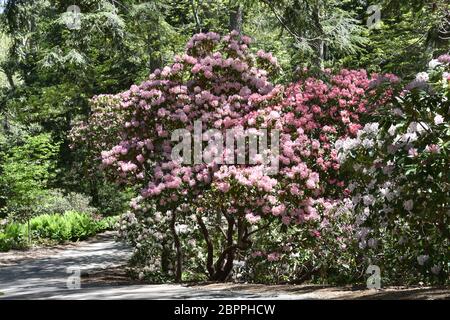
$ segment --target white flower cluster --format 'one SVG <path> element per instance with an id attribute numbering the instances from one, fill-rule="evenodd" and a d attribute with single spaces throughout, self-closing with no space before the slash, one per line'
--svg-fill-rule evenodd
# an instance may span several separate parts
<path id="1" fill-rule="evenodd" d="M 442 56 L 437 59 L 432 59 L 430 62 L 429 60 L 428 69 L 426 72 L 421 72 L 417 74 L 415 79 L 417 82 L 428 83 L 432 77 L 436 72 L 438 73 L 442 72 L 442 84 L 444 88 L 447 88 L 449 84 L 450 74 L 446 71 L 450 65 L 450 57 L 448 54 Z"/>
<path id="2" fill-rule="evenodd" d="M 377 142 L 377 136 L 379 132 L 379 124 L 375 122 L 366 124 L 363 129 L 359 130 L 356 138 L 352 138 L 340 139 L 336 141 L 335 146 L 336 150 L 338 150 L 338 159 L 341 163 L 345 161 L 348 157 L 352 151 L 360 147 L 360 146 L 367 150 L 373 149 Z"/>

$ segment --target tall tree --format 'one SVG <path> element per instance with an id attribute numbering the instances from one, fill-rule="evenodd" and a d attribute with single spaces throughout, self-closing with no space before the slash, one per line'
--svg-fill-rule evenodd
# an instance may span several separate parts
<path id="1" fill-rule="evenodd" d="M 160 66 L 164 51 L 165 31 L 170 29 L 163 18 L 153 19 L 161 14 L 157 2 L 147 5 L 141 1 L 91 0 L 82 0 L 77 2 L 81 12 L 78 17 L 67 11 L 74 1 L 62 0 L 39 0 L 35 1 L 15 0 L 8 0 L 0 20 L 1 29 L 11 39 L 7 55 L 1 65 L 10 83 L 9 88 L 4 88 L 0 102 L 3 113 L 12 115 L 17 121 L 27 124 L 38 123 L 43 126 L 43 130 L 51 132 L 54 139 L 63 142 L 59 159 L 60 173 L 54 183 L 61 187 L 90 189 L 94 202 L 99 198 L 95 181 L 88 181 L 87 186 L 79 183 L 79 179 L 73 172 L 83 161 L 69 150 L 67 138 L 67 134 L 74 119 L 86 117 L 90 112 L 88 101 L 92 96 L 102 93 L 114 93 L 126 89 L 134 82 L 148 77 L 150 69 Z M 72 28 L 74 18 L 80 20 L 79 28 Z M 174 55 L 172 51 L 166 55 Z"/>
<path id="2" fill-rule="evenodd" d="M 364 29 L 356 18 L 355 12 L 345 10 L 343 6 L 345 2 L 333 0 L 261 0 L 272 12 L 277 19 L 279 24 L 284 30 L 288 32 L 294 41 L 292 45 L 296 48 L 302 56 L 309 57 L 316 67 L 322 67 L 325 60 L 330 60 L 337 55 L 352 54 L 360 50 L 362 45 L 365 41 L 362 35 Z"/>

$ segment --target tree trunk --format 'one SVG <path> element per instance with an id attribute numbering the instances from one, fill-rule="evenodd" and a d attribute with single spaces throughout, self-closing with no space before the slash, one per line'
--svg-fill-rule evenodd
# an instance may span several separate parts
<path id="1" fill-rule="evenodd" d="M 242 33 L 243 15 L 243 10 L 240 4 L 233 6 L 230 10 L 230 14 L 229 27 L 230 31 L 236 30 L 237 31 L 238 31 L 240 35 Z"/>
<path id="2" fill-rule="evenodd" d="M 175 226 L 176 218 L 176 213 L 172 211 L 172 216 L 170 228 L 174 239 L 174 242 L 176 250 L 176 262 L 175 277 L 175 281 L 179 283 L 182 281 L 182 254 L 181 243 L 178 236 L 176 232 Z"/>
<path id="3" fill-rule="evenodd" d="M 226 237 L 226 248 L 221 253 L 215 264 L 213 260 L 214 258 L 214 247 L 208 231 L 201 217 L 197 215 L 197 220 L 204 238 L 207 244 L 207 264 L 206 266 L 209 278 L 212 281 L 218 281 L 222 282 L 226 280 L 232 271 L 234 256 L 238 246 L 233 244 L 234 223 L 234 218 L 230 215 L 226 215 L 228 223 L 228 227 Z"/>
<path id="4" fill-rule="evenodd" d="M 97 180 L 95 176 L 93 177 L 91 177 L 89 181 L 90 189 L 90 195 L 92 199 L 92 205 L 95 207 L 99 207 L 100 205 L 99 194 L 99 190 Z"/>
<path id="5" fill-rule="evenodd" d="M 161 256 L 161 271 L 166 274 L 169 270 L 169 262 L 170 264 L 169 258 L 170 254 L 170 250 L 168 247 L 166 242 L 163 242 L 162 245 L 163 246 Z"/>
<path id="6" fill-rule="evenodd" d="M 315 41 L 314 45 L 316 53 L 316 55 L 314 61 L 315 66 L 320 69 L 323 69 L 324 55 L 324 49 L 325 45 L 323 40 L 321 39 L 319 39 Z"/>
<path id="7" fill-rule="evenodd" d="M 31 230 L 30 223 L 30 219 L 29 217 L 27 221 L 28 237 L 28 243 L 30 247 L 31 245 Z"/>
<path id="8" fill-rule="evenodd" d="M 161 50 L 160 38 L 159 29 L 159 18 L 158 18 L 154 20 L 154 25 L 156 25 L 156 34 L 154 33 L 155 31 L 149 30 L 147 41 L 148 41 L 149 68 L 150 72 L 152 72 L 162 67 L 162 62 L 160 50 Z"/>
<path id="9" fill-rule="evenodd" d="M 321 4 L 319 1 L 313 8 L 313 13 L 312 13 L 316 31 L 317 32 L 316 36 L 317 38 L 314 42 L 314 48 L 316 53 L 315 60 L 315 64 L 317 68 L 323 69 L 324 54 L 324 50 L 325 44 L 323 38 L 324 37 L 323 32 L 320 15 L 321 9 Z"/>
<path id="10" fill-rule="evenodd" d="M 7 80 L 9 84 L 11 89 L 14 91 L 16 90 L 16 86 L 14 81 L 13 74 L 10 72 L 6 70 L 4 70 L 4 72 L 7 78 Z"/>
<path id="11" fill-rule="evenodd" d="M 202 32 L 202 29 L 200 20 L 198 14 L 197 8 L 196 8 L 194 0 L 191 0 L 190 2 L 196 26 L 197 32 Z"/>
<path id="12" fill-rule="evenodd" d="M 226 249 L 222 252 L 215 265 L 215 269 L 214 280 L 222 282 L 226 280 L 232 271 L 234 258 L 238 245 L 233 245 L 233 237 L 235 221 L 232 215 L 225 214 L 228 222 L 228 227 L 226 235 L 227 237 Z"/>
<path id="13" fill-rule="evenodd" d="M 201 216 L 197 215 L 197 220 L 199 224 L 201 232 L 202 232 L 204 238 L 207 245 L 207 259 L 206 266 L 208 274 L 210 279 L 214 278 L 215 271 L 213 267 L 213 263 L 214 249 L 212 241 L 209 235 L 209 233 L 203 221 Z"/>

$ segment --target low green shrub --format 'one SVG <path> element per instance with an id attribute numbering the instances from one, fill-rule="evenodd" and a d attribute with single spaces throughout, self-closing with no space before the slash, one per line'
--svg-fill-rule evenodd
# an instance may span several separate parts
<path id="1" fill-rule="evenodd" d="M 27 244 L 27 238 L 28 234 L 26 225 L 17 223 L 16 222 L 12 222 L 5 225 L 0 232 L 0 251 L 7 251 L 11 249 L 18 249 L 25 248 Z"/>
<path id="2" fill-rule="evenodd" d="M 61 215 L 54 214 L 52 215 L 46 214 L 33 218 L 30 222 L 33 238 L 50 239 L 59 242 L 70 240 L 70 241 L 82 239 L 94 234 L 97 232 L 97 225 L 93 218 L 86 214 L 69 211 Z"/>
<path id="3" fill-rule="evenodd" d="M 63 214 L 45 214 L 35 217 L 30 220 L 30 228 L 33 241 L 39 243 L 48 240 L 52 242 L 61 243 L 67 241 L 73 241 L 82 240 L 101 232 L 113 229 L 117 221 L 117 217 L 109 217 L 97 220 L 91 215 L 85 213 L 81 213 L 73 211 L 68 211 Z M 7 251 L 11 249 L 20 249 L 27 247 L 28 231 L 28 226 L 26 222 L 22 224 L 15 222 L 11 222 L 0 228 L 0 251 Z"/>
<path id="4" fill-rule="evenodd" d="M 97 211 L 95 207 L 90 206 L 91 198 L 83 194 L 72 192 L 65 194 L 63 190 L 57 189 L 53 189 L 46 191 L 46 193 L 41 199 L 38 205 L 34 207 L 35 212 L 39 215 L 46 214 L 63 214 L 68 211 L 72 211 L 81 212 L 89 214 L 93 214 Z"/>
<path id="5" fill-rule="evenodd" d="M 118 221 L 118 216 L 108 216 L 110 217 L 106 217 L 97 222 L 97 227 L 101 230 L 113 230 L 115 227 Z"/>

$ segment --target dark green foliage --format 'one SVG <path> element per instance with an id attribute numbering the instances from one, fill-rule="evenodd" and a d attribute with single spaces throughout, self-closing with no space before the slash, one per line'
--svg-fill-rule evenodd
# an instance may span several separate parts
<path id="1" fill-rule="evenodd" d="M 49 134 L 39 134 L 41 135 L 27 137 L 23 144 L 13 147 L 9 150 L 3 153 L 3 161 L 0 166 L 1 173 L 0 180 L 2 195 L 6 200 L 6 207 L 7 211 L 15 215 L 20 220 L 26 220 L 36 212 L 32 209 L 43 200 L 46 194 L 46 189 L 48 182 L 54 175 L 55 156 L 59 145 L 52 143 L 51 138 Z"/>

